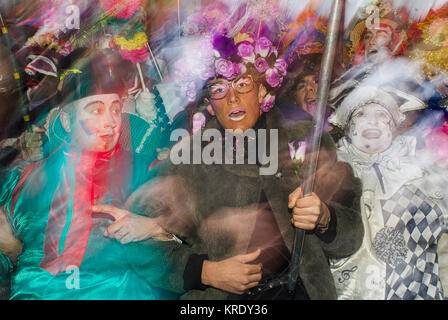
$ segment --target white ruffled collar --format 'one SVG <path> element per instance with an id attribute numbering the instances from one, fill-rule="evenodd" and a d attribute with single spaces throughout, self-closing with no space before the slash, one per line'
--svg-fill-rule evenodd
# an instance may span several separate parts
<path id="1" fill-rule="evenodd" d="M 384 198 L 389 198 L 403 185 L 413 180 L 423 176 L 423 171 L 415 155 L 416 145 L 416 141 L 415 137 L 407 136 L 397 136 L 394 140 L 389 148 L 381 153 L 368 154 L 359 150 L 348 141 L 345 137 L 341 139 L 338 153 L 341 158 L 351 164 L 356 175 L 362 180 L 363 186 L 363 191 L 372 191 L 377 195 L 383 195 Z"/>

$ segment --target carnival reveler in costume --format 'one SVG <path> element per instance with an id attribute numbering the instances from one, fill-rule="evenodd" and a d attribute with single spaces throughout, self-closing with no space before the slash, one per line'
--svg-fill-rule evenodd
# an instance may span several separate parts
<path id="1" fill-rule="evenodd" d="M 71 65 L 87 50 L 94 48 L 103 53 L 103 59 L 93 67 L 109 71 L 110 78 L 120 76 L 129 89 L 124 109 L 133 124 L 137 137 L 132 140 L 135 153 L 146 152 L 150 149 L 148 145 L 162 138 L 163 132 L 169 123 L 160 95 L 148 80 L 146 70 L 149 62 L 148 39 L 144 31 L 145 14 L 142 0 L 127 2 L 125 7 L 123 1 L 106 0 L 96 3 L 78 2 L 65 4 L 59 7 L 59 3 L 50 0 L 42 3 L 30 17 L 26 18 L 20 23 L 36 29 L 34 35 L 28 39 L 16 54 L 24 78 L 25 92 L 27 125 L 32 124 L 32 130 L 24 130 L 20 136 L 0 141 L 0 147 L 15 149 L 20 153 L 16 160 L 37 161 L 50 154 L 52 149 L 46 150 L 51 144 L 46 141 L 48 137 L 45 132 L 48 122 L 46 118 L 48 111 L 56 107 L 57 85 L 69 70 Z M 67 16 L 67 12 L 76 12 L 78 16 Z M 147 140 L 150 135 L 153 141 Z"/>
<path id="2" fill-rule="evenodd" d="M 55 25 L 56 14 L 44 22 L 40 19 L 32 19 L 24 24 L 28 27 L 23 30 L 32 29 L 33 33 L 14 54 L 14 58 L 9 56 L 8 60 L 12 59 L 16 60 L 15 77 L 19 92 L 24 92 L 16 101 L 16 107 L 21 110 L 24 123 L 19 125 L 22 129 L 22 134 L 0 141 L 0 147 L 6 148 L 8 147 L 15 148 L 19 153 L 15 160 L 37 161 L 41 159 L 44 152 L 42 141 L 44 134 L 43 124 L 45 120 L 44 116 L 51 109 L 55 107 L 58 83 L 62 74 L 61 70 L 65 69 L 78 57 L 82 49 L 71 46 L 68 40 L 74 31 L 61 32 Z M 42 7 L 51 8 L 51 4 L 47 3 Z M 38 7 L 37 12 L 43 12 L 43 8 Z M 4 37 L 8 37 L 7 28 Z M 23 130 L 27 126 L 32 130 Z"/>
<path id="3" fill-rule="evenodd" d="M 324 26 L 328 23 L 327 19 L 318 16 L 317 13 L 307 13 L 304 23 L 300 17 L 296 21 L 297 26 L 291 27 L 291 31 L 286 34 L 285 38 L 293 38 L 284 45 L 286 51 L 285 58 L 288 63 L 287 73 L 285 77 L 285 83 L 282 87 L 279 95 L 277 104 L 283 116 L 282 125 L 287 126 L 293 125 L 304 120 L 311 120 L 315 117 L 317 102 L 318 86 L 320 70 L 326 31 Z M 336 143 L 342 135 L 340 130 L 330 125 L 326 121 L 325 130 L 329 132 Z M 327 106 L 325 114 L 326 120 L 331 113 L 331 110 Z M 339 61 L 337 61 L 336 66 L 340 67 Z M 296 29 L 301 31 L 293 31 Z"/>
<path id="4" fill-rule="evenodd" d="M 339 299 L 443 299 L 444 295 L 439 276 L 437 249 L 438 240 L 447 229 L 446 222 L 448 206 L 446 189 L 447 173 L 422 162 L 415 155 L 416 141 L 414 136 L 396 136 L 397 129 L 404 120 L 404 111 L 424 108 L 424 103 L 391 87 L 383 88 L 368 86 L 360 86 L 348 95 L 330 118 L 330 122 L 346 130 L 346 136 L 341 140 L 337 155 L 353 167 L 356 176 L 361 179 L 363 188 L 361 210 L 365 233 L 362 247 L 350 258 L 331 260 L 331 266 Z M 398 97 L 407 98 L 403 104 L 398 104 Z"/>
<path id="5" fill-rule="evenodd" d="M 124 87 L 106 76 L 92 78 L 92 66 L 82 61 L 76 72 L 67 73 L 61 85 L 61 105 L 49 129 L 53 137 L 61 139 L 62 145 L 49 157 L 27 166 L 22 170 L 17 169 L 2 178 L 2 213 L 8 223 L 2 225 L 2 234 L 5 238 L 13 236 L 21 242 L 21 247 L 12 239 L 2 244 L 2 280 L 11 276 L 11 299 L 157 299 L 163 296 L 148 283 L 139 278 L 127 262 L 123 245 L 109 235 L 114 231 L 109 226 L 116 225 L 130 214 L 117 208 L 136 187 L 145 181 L 147 170 L 151 160 L 146 157 L 124 150 L 119 142 L 122 131 L 122 121 L 120 96 Z M 142 226 L 149 237 L 165 232 L 149 219 L 134 216 L 133 220 L 137 230 Z M 155 226 L 155 234 L 151 234 L 149 223 Z M 13 232 L 4 231 L 9 227 Z M 158 253 L 153 251 L 153 257 Z"/>
<path id="6" fill-rule="evenodd" d="M 73 0 L 63 4 L 57 0 L 21 0 L 1 5 L 1 26 L 26 25 L 32 32 L 22 29 L 24 39 L 14 42 L 14 48 L 0 44 L 0 102 L 16 107 L 17 116 L 1 116 L 2 129 L 0 145 L 0 166 L 10 166 L 20 160 L 38 161 L 0 172 L 0 300 L 3 286 L 12 281 L 12 299 L 155 299 L 159 298 L 220 299 L 442 299 L 448 284 L 448 242 L 441 246 L 446 225 L 446 173 L 448 150 L 446 114 L 447 80 L 447 6 L 433 12 L 411 33 L 407 32 L 412 1 L 372 1 L 349 24 L 345 38 L 350 40 L 349 55 L 343 62 L 350 69 L 335 81 L 328 106 L 339 107 L 332 119 L 341 131 L 323 135 L 314 194 L 302 196 L 309 156 L 307 151 L 317 99 L 319 66 L 328 22 L 316 11 L 326 1 L 289 1 L 271 0 L 217 1 Z M 288 270 L 295 226 L 307 230 L 296 291 L 290 294 L 284 286 L 269 288 L 264 283 L 282 277 Z M 76 53 L 88 48 L 96 50 L 98 59 L 88 66 L 71 66 Z M 123 102 L 115 90 L 97 90 L 108 77 L 118 78 L 125 93 Z M 415 125 L 409 114 L 424 105 L 403 91 L 411 92 L 430 105 Z M 24 114 L 20 110 L 16 77 L 25 79 Z M 17 39 L 12 29 L 2 29 L 1 40 Z M 79 27 L 75 15 L 67 20 L 66 10 L 79 6 Z M 345 129 L 348 134 L 340 141 L 339 160 L 333 143 Z M 267 130 L 266 145 L 258 144 L 263 130 Z M 235 130 L 235 137 L 225 138 L 226 130 Z M 56 109 L 58 98 L 64 98 L 64 105 Z M 13 70 L 16 57 L 22 70 Z M 23 115 L 29 130 L 23 132 Z M 176 133 L 186 136 L 178 143 Z M 278 139 L 269 134 L 278 129 Z M 346 3 L 351 9 L 361 4 Z M 20 130 L 11 130 L 20 121 Z M 72 83 L 83 92 L 68 87 Z M 225 163 L 230 153 L 233 163 Z"/>
<path id="7" fill-rule="evenodd" d="M 181 238 L 183 243 L 169 242 L 150 243 L 132 247 L 135 252 L 150 252 L 153 244 L 166 252 L 162 262 L 174 270 L 156 285 L 181 293 L 183 299 L 335 299 L 336 295 L 327 259 L 350 255 L 358 248 L 363 232 L 358 210 L 359 182 L 354 178 L 348 165 L 337 161 L 333 142 L 328 135 L 324 135 L 321 146 L 314 194 L 304 197 L 300 187 L 306 178 L 303 168 L 306 164 L 305 146 L 312 127 L 310 122 L 304 122 L 288 129 L 281 128 L 275 104 L 275 89 L 281 86 L 287 65 L 277 51 L 278 44 L 267 37 L 264 32 L 253 33 L 246 29 L 227 28 L 222 32 L 210 32 L 194 39 L 190 47 L 176 64 L 176 77 L 182 96 L 193 101 L 205 101 L 213 118 L 190 138 L 183 140 L 171 149 L 171 157 L 178 155 L 197 157 L 195 141 L 199 141 L 199 147 L 210 152 L 215 162 L 194 164 L 165 161 L 152 170 L 160 175 L 135 192 L 127 203 L 129 211 L 160 217 L 161 226 Z M 287 271 L 293 239 L 293 226 L 309 230 L 304 243 L 303 260 L 300 266 L 300 278 L 293 293 L 289 295 L 284 285 L 265 292 L 260 284 Z M 246 134 L 253 129 L 259 137 L 259 131 L 269 132 L 265 148 L 261 144 L 254 150 L 239 152 L 238 142 L 221 135 L 230 130 Z M 269 164 L 260 158 L 251 160 L 271 145 L 270 156 L 279 157 L 279 166 L 270 172 Z M 142 277 L 151 277 L 150 263 L 137 266 Z M 230 154 L 231 164 L 222 160 Z M 271 135 L 278 130 L 278 141 Z M 230 145 L 230 152 L 225 150 L 225 145 Z M 173 198 L 173 187 L 177 192 Z"/>
<path id="8" fill-rule="evenodd" d="M 332 83 L 332 89 L 329 94 L 329 103 L 332 105 L 338 105 L 346 95 L 374 72 L 378 73 L 377 67 L 383 68 L 385 73 L 389 73 L 392 68 L 396 68 L 398 66 L 388 65 L 404 54 L 406 50 L 407 38 L 406 30 L 408 21 L 408 15 L 405 9 L 396 10 L 389 1 L 376 1 L 360 10 L 358 14 L 358 19 L 354 19 L 355 25 L 346 29 L 350 30 L 349 39 L 350 43 L 345 63 L 352 66 L 337 79 Z M 416 81 L 411 77 L 408 79 L 403 79 L 403 82 Z"/>
<path id="9" fill-rule="evenodd" d="M 310 17 L 303 23 L 295 22 L 299 26 L 291 28 L 293 31 L 288 32 L 285 38 L 293 38 L 290 40 L 284 40 L 291 43 L 284 43 L 285 51 L 285 58 L 288 64 L 287 74 L 282 89 L 283 94 L 279 95 L 278 105 L 283 115 L 285 125 L 293 124 L 302 120 L 309 120 L 314 117 L 316 105 L 318 83 L 320 67 L 325 39 L 324 25 L 326 21 L 315 16 L 316 17 Z M 297 29 L 301 31 L 292 32 Z"/>

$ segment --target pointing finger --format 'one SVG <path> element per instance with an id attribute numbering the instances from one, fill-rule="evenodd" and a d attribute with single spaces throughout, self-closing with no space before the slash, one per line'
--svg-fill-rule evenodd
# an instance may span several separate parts
<path id="1" fill-rule="evenodd" d="M 92 206 L 92 211 L 95 212 L 106 213 L 112 216 L 115 220 L 116 221 L 120 219 L 124 216 L 129 214 L 128 210 L 121 209 L 111 205 L 96 205 Z"/>

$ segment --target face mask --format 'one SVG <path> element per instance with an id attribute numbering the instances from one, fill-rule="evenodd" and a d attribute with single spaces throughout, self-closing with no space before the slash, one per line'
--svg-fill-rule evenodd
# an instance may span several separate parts
<path id="1" fill-rule="evenodd" d="M 383 107 L 377 104 L 372 103 L 359 108 L 352 116 L 350 122 L 348 135 L 350 138 L 353 145 L 359 150 L 369 154 L 383 152 L 391 145 L 393 138 L 393 134 L 395 130 L 395 125 L 389 112 Z"/>
<path id="2" fill-rule="evenodd" d="M 117 144 L 121 131 L 121 105 L 119 96 L 115 94 L 105 94 L 86 97 L 74 102 L 72 107 L 76 109 L 76 115 L 72 130 L 72 141 L 82 150 L 87 150 L 97 152 L 106 152 L 112 150 Z"/>

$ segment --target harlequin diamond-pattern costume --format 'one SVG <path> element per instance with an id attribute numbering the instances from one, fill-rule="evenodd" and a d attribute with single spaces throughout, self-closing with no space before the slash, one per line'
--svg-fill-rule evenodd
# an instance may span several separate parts
<path id="1" fill-rule="evenodd" d="M 406 255 L 398 260 L 396 265 L 388 263 L 386 269 L 386 299 L 443 299 L 443 292 L 438 274 L 437 248 L 436 243 L 443 230 L 440 220 L 443 214 L 438 204 L 426 196 L 423 191 L 413 185 L 405 185 L 389 199 L 380 201 L 385 225 L 395 225 L 395 230 L 402 236 L 407 249 L 405 249 Z M 379 249 L 382 244 L 378 243 L 375 249 Z"/>
<path id="2" fill-rule="evenodd" d="M 370 154 L 363 153 L 343 138 L 338 153 L 340 160 L 350 163 L 356 175 L 363 181 L 363 192 L 361 210 L 365 230 L 363 246 L 350 258 L 331 260 L 332 270 L 338 293 L 339 299 L 376 299 L 380 300 L 443 299 L 444 295 L 440 281 L 437 251 L 438 241 L 442 234 L 447 231 L 446 224 L 448 194 L 445 187 L 446 172 L 422 165 L 414 155 L 416 138 L 400 136 L 393 141 L 391 147 L 382 153 Z"/>

